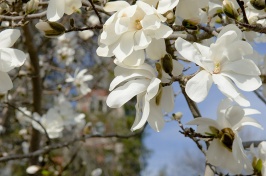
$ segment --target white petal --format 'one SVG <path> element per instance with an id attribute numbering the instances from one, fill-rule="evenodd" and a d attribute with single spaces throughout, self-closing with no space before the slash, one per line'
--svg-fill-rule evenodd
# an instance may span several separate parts
<path id="1" fill-rule="evenodd" d="M 96 52 L 98 56 L 105 57 L 112 57 L 114 55 L 111 48 L 109 46 L 101 45 L 97 48 Z"/>
<path id="2" fill-rule="evenodd" d="M 119 59 L 122 60 L 128 56 L 133 52 L 134 41 L 133 38 L 134 32 L 126 32 L 128 33 L 124 33 L 123 35 L 118 43 L 118 44 L 113 51 L 114 55 Z"/>
<path id="3" fill-rule="evenodd" d="M 248 125 L 256 127 L 262 130 L 263 130 L 263 127 L 254 119 L 249 117 L 245 117 L 240 120 L 242 121 L 239 121 L 236 125 L 232 127 L 233 129 L 237 130 L 242 127 Z"/>
<path id="4" fill-rule="evenodd" d="M 148 119 L 147 119 L 149 124 L 153 129 L 154 130 L 158 132 L 164 127 L 165 122 L 163 116 L 162 110 L 156 105 L 155 100 L 154 98 L 152 101 L 151 99 L 150 106 L 150 111 Z"/>
<path id="5" fill-rule="evenodd" d="M 143 64 L 145 60 L 145 55 L 144 50 L 137 50 L 139 51 L 134 51 L 122 61 L 125 64 L 131 66 L 139 66 Z"/>
<path id="6" fill-rule="evenodd" d="M 243 119 L 244 115 L 244 110 L 239 106 L 232 106 L 230 107 L 226 110 L 225 117 L 229 122 L 233 129 L 235 129 L 232 127 L 236 125 Z"/>
<path id="7" fill-rule="evenodd" d="M 172 28 L 170 28 L 170 27 L 163 24 L 161 24 L 159 28 L 154 31 L 154 36 L 156 39 L 165 38 L 169 37 L 173 32 Z"/>
<path id="8" fill-rule="evenodd" d="M 173 87 L 171 86 L 166 86 L 162 88 L 162 98 L 161 96 L 160 104 L 162 108 L 164 111 L 169 113 L 169 112 L 173 111 L 175 103 L 174 105 L 174 96 Z"/>
<path id="9" fill-rule="evenodd" d="M 19 50 L 10 48 L 0 48 L 0 62 L 1 60 L 0 67 L 0 71 L 7 72 L 16 67 L 19 67 L 23 65 L 26 59 L 26 57 L 25 53 Z"/>
<path id="10" fill-rule="evenodd" d="M 0 88 L 0 92 L 4 92 L 13 88 L 13 84 L 8 74 L 4 72 L 1 72 L 0 70 L 0 80 L 1 84 Z"/>
<path id="11" fill-rule="evenodd" d="M 157 8 L 158 13 L 163 14 L 170 10 L 172 10 L 179 2 L 179 0 L 160 0 Z"/>
<path id="12" fill-rule="evenodd" d="M 116 1 L 114 2 L 110 2 L 106 3 L 103 9 L 107 12 L 111 12 L 118 11 L 130 6 L 126 1 Z"/>
<path id="13" fill-rule="evenodd" d="M 219 38 L 227 32 L 230 31 L 234 31 L 236 35 L 238 40 L 241 40 L 242 38 L 242 33 L 240 29 L 235 25 L 234 24 L 230 24 L 224 27 L 223 28 L 220 32 L 217 37 Z"/>
<path id="14" fill-rule="evenodd" d="M 116 22 L 115 23 L 115 30 L 114 30 L 116 35 L 120 35 L 126 32 L 127 31 L 130 24 L 130 17 L 121 17 L 123 18 L 118 18 Z"/>
<path id="15" fill-rule="evenodd" d="M 255 109 L 248 108 L 244 108 L 244 111 L 246 116 L 249 115 L 257 114 L 261 114 L 261 112 Z"/>
<path id="16" fill-rule="evenodd" d="M 200 52 L 195 48 L 195 46 L 185 40 L 181 38 L 178 38 L 175 42 L 175 46 L 178 52 L 186 59 L 197 64 L 198 65 L 204 68 L 203 64 L 200 61 L 202 60 L 202 56 Z"/>
<path id="17" fill-rule="evenodd" d="M 162 58 L 163 58 L 166 53 L 166 48 L 164 39 L 158 39 L 160 40 L 154 39 L 153 38 L 150 44 L 146 49 L 146 53 L 148 57 L 149 58 L 154 60 L 158 60 Z"/>
<path id="18" fill-rule="evenodd" d="M 219 90 L 228 97 L 231 98 L 239 104 L 239 105 L 244 106 L 250 106 L 250 105 L 249 101 L 242 96 L 238 90 L 237 90 L 229 79 L 219 74 L 213 74 L 212 77 L 215 84 L 217 84 Z"/>
<path id="19" fill-rule="evenodd" d="M 147 48 L 147 47 L 151 42 L 152 41 L 151 37 L 147 36 L 144 32 L 143 30 L 140 30 L 136 32 L 134 36 L 134 49 L 137 50 L 143 49 Z"/>
<path id="20" fill-rule="evenodd" d="M 115 89 L 111 92 L 107 98 L 106 102 L 109 107 L 114 108 L 119 108 L 133 97 L 138 94 L 142 93 L 142 92 L 146 91 L 149 81 L 141 79 L 139 80 L 134 80 L 130 81 L 119 87 Z"/>
<path id="21" fill-rule="evenodd" d="M 224 64 L 222 68 L 222 71 L 232 71 L 239 74 L 246 75 L 251 75 L 256 76 L 261 74 L 259 69 L 255 63 L 251 60 L 245 59 L 240 59 L 242 60 L 238 60 L 231 62 L 227 63 L 229 64 Z"/>
<path id="22" fill-rule="evenodd" d="M 50 0 L 48 5 L 47 12 L 47 19 L 50 21 L 56 21 L 60 19 L 64 14 L 65 8 L 65 2 L 63 1 L 54 0 Z"/>
<path id="23" fill-rule="evenodd" d="M 196 118 L 192 120 L 185 124 L 188 125 L 192 125 L 205 126 L 209 126 L 207 127 L 211 126 L 215 127 L 219 127 L 219 126 L 215 120 L 207 118 Z"/>
<path id="24" fill-rule="evenodd" d="M 202 70 L 188 81 L 186 85 L 185 90 L 187 94 L 192 100 L 196 102 L 200 102 L 204 100 L 208 94 L 210 88 L 213 82 L 212 78 L 210 74 L 204 70 Z"/>
<path id="25" fill-rule="evenodd" d="M 13 45 L 20 36 L 20 31 L 16 29 L 7 29 L 3 31 L 0 34 L 0 47 L 3 48 L 9 47 L 13 46 Z"/>
<path id="26" fill-rule="evenodd" d="M 161 80 L 157 78 L 153 78 L 150 83 L 150 84 L 147 88 L 147 93 L 145 98 L 147 98 L 147 102 L 148 101 L 156 96 L 157 92 L 158 94 L 159 87 Z"/>
<path id="27" fill-rule="evenodd" d="M 228 152 L 225 150 L 228 150 L 224 147 L 222 145 L 219 140 L 215 139 L 210 143 L 210 145 L 206 153 L 207 162 L 208 162 L 213 165 L 216 166 L 220 166 L 224 161 L 226 156 L 227 158 L 228 156 Z"/>
<path id="28" fill-rule="evenodd" d="M 243 75 L 231 72 L 224 72 L 220 75 L 226 76 L 233 80 L 236 85 L 241 89 L 245 91 L 252 91 L 258 89 L 261 85 L 262 84 L 261 79 L 259 76 L 255 76 Z"/>

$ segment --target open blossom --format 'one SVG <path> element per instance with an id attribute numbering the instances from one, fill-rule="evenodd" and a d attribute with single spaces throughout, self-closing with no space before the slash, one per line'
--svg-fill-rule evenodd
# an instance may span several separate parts
<path id="1" fill-rule="evenodd" d="M 82 4 L 81 0 L 50 0 L 48 5 L 47 14 L 47 19 L 50 21 L 56 21 L 60 19 L 64 14 L 70 15 L 78 10 L 82 5 Z"/>
<path id="2" fill-rule="evenodd" d="M 6 29 L 0 33 L 0 52 L 1 56 L 0 61 L 0 82 L 1 80 L 0 92 L 4 92 L 11 89 L 13 86 L 13 84 L 8 74 L 6 73 L 8 72 L 16 67 L 19 67 L 23 65 L 26 59 L 26 57 L 25 53 L 17 49 L 10 48 L 16 41 L 19 37 L 20 35 L 20 31 L 16 29 Z"/>
<path id="3" fill-rule="evenodd" d="M 212 84 L 215 83 L 223 94 L 230 98 L 231 98 L 242 106 L 249 106 L 250 104 L 235 87 L 235 85 L 239 88 L 245 91 L 251 91 L 255 90 L 261 86 L 260 71 L 259 69 L 253 61 L 244 57 L 254 52 L 250 44 L 242 40 L 242 32 L 234 25 L 226 25 L 219 34 L 216 42 L 207 47 L 197 43 L 192 44 L 181 38 L 177 38 L 175 45 L 178 52 L 185 58 L 201 67 L 200 73 L 198 73 L 187 82 L 185 90 L 188 95 L 194 102 L 202 102 L 206 97 Z"/>
<path id="4" fill-rule="evenodd" d="M 149 65 L 145 63 L 139 66 L 127 66 L 117 61 L 114 62 L 118 65 L 115 69 L 115 79 L 111 82 L 109 90 L 112 91 L 109 95 L 107 99 L 107 105 L 112 108 L 119 108 L 128 101 L 135 96 L 137 96 L 136 111 L 136 115 L 134 123 L 131 129 L 133 131 L 143 127 L 147 120 L 149 124 L 155 131 L 160 131 L 164 125 L 163 112 L 172 112 L 174 105 L 174 98 L 173 91 L 171 86 L 167 86 L 163 87 L 159 84 L 162 82 L 157 76 L 153 68 Z M 182 71 L 182 67 L 179 65 L 175 65 L 175 69 L 174 75 L 179 75 Z"/>
<path id="5" fill-rule="evenodd" d="M 145 54 L 144 50 L 156 50 L 156 48 L 149 48 L 148 46 L 155 42 L 159 43 L 159 45 L 164 45 L 164 40 L 163 39 L 167 37 L 172 33 L 172 29 L 161 22 L 163 22 L 167 19 L 157 12 L 155 8 L 146 3 L 141 1 L 137 1 L 135 5 L 131 5 L 124 1 L 108 2 L 104 8 L 106 12 L 110 12 L 117 11 L 106 22 L 103 27 L 103 31 L 100 36 L 99 41 L 99 46 L 97 50 L 97 55 L 105 57 L 110 57 L 114 55 L 119 61 L 127 65 L 137 66 L 143 64 L 145 59 Z"/>
<path id="6" fill-rule="evenodd" d="M 87 71 L 87 69 L 83 69 L 79 71 L 79 69 L 76 69 L 74 75 L 74 77 L 73 77 L 69 74 L 67 74 L 66 82 L 72 82 L 80 91 L 83 95 L 84 95 L 90 92 L 91 90 L 88 86 L 87 82 L 86 84 L 85 82 L 86 82 L 93 79 L 93 76 L 91 75 L 87 75 L 89 74 L 85 75 L 85 74 Z"/>
<path id="7" fill-rule="evenodd" d="M 197 118 L 193 120 L 188 123 L 190 125 L 198 125 L 197 132 L 203 135 L 213 138 L 210 144 L 206 153 L 207 162 L 215 166 L 217 166 L 227 170 L 232 174 L 241 174 L 243 170 L 248 174 L 254 173 L 253 171 L 251 163 L 245 154 L 241 139 L 238 133 L 242 128 L 243 126 L 250 125 L 257 127 L 262 129 L 261 125 L 259 124 L 253 119 L 247 116 L 248 114 L 252 114 L 257 112 L 251 109 L 243 110 L 240 106 L 236 105 L 231 106 L 230 100 L 225 98 L 220 104 L 218 110 L 217 116 L 217 120 L 206 118 Z"/>

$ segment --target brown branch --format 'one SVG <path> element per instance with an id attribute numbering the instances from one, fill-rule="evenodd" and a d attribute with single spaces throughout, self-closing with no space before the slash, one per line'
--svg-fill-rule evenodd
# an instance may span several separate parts
<path id="1" fill-rule="evenodd" d="M 264 97 L 256 90 L 254 91 L 253 91 L 260 100 L 265 104 L 266 104 L 266 101 Z"/>
<path id="2" fill-rule="evenodd" d="M 244 23 L 249 24 L 246 14 L 245 10 L 244 3 L 242 0 L 237 0 L 238 5 L 239 5 L 242 12 L 243 16 Z"/>
<path id="3" fill-rule="evenodd" d="M 94 5 L 93 1 L 91 0 L 89 0 L 90 3 L 92 7 L 98 18 L 100 22 L 100 24 L 103 24 L 101 17 L 98 11 Z"/>
<path id="4" fill-rule="evenodd" d="M 27 158 L 32 158 L 37 157 L 43 154 L 46 154 L 53 150 L 61 148 L 66 147 L 80 141 L 84 141 L 85 139 L 96 138 L 116 138 L 127 139 L 136 136 L 140 134 L 144 131 L 144 127 L 143 129 L 135 133 L 132 133 L 127 135 L 113 134 L 109 134 L 103 135 L 99 134 L 85 135 L 66 142 L 58 143 L 46 146 L 42 148 L 27 154 L 16 155 L 12 155 L 3 157 L 0 158 L 0 162 L 6 162 L 6 161 L 22 159 Z"/>

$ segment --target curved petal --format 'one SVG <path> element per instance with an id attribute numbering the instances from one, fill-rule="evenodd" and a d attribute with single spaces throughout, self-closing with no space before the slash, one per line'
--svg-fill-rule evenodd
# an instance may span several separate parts
<path id="1" fill-rule="evenodd" d="M 233 129 L 234 129 L 233 126 L 235 126 L 237 124 L 243 119 L 244 115 L 244 110 L 239 106 L 232 106 L 230 107 L 226 110 L 225 117 L 229 122 Z"/>
<path id="2" fill-rule="evenodd" d="M 0 67 L 0 71 L 7 72 L 16 67 L 19 67 L 23 65 L 26 59 L 26 57 L 25 53 L 19 50 L 10 48 L 0 48 L 0 62 L 1 60 Z"/>
<path id="3" fill-rule="evenodd" d="M 128 32 L 123 34 L 118 42 L 118 45 L 114 48 L 113 52 L 116 57 L 120 60 L 122 60 L 126 58 L 128 56 L 133 52 L 134 43 L 133 36 L 135 32 L 134 31 L 132 32 Z"/>
<path id="4" fill-rule="evenodd" d="M 4 72 L 1 72 L 0 70 L 0 80 L 1 84 L 0 88 L 0 92 L 4 92 L 13 88 L 13 84 L 8 74 Z"/>
<path id="5" fill-rule="evenodd" d="M 116 35 L 120 35 L 126 32 L 127 30 L 128 32 L 128 28 L 130 23 L 130 17 L 120 17 L 122 18 L 118 18 L 117 21 L 116 21 L 114 26 L 115 28 L 114 27 L 115 31 L 114 29 Z"/>
<path id="6" fill-rule="evenodd" d="M 237 123 L 232 127 L 234 130 L 238 130 L 242 127 L 248 125 L 250 125 L 258 128 L 262 130 L 265 129 L 254 119 L 249 117 L 245 117 L 241 119 L 242 120 Z"/>
<path id="7" fill-rule="evenodd" d="M 187 94 L 192 100 L 196 102 L 200 102 L 204 100 L 208 94 L 210 88 L 213 82 L 211 75 L 206 71 L 204 70 L 202 70 L 188 81 L 186 85 L 185 90 Z"/>
<path id="8" fill-rule="evenodd" d="M 110 2 L 106 3 L 103 9 L 107 12 L 111 12 L 118 11 L 130 6 L 130 4 L 125 1 L 117 1 L 113 2 Z"/>
<path id="9" fill-rule="evenodd" d="M 231 98 L 239 104 L 239 105 L 244 106 L 250 106 L 250 104 L 248 100 L 242 96 L 238 90 L 237 90 L 229 79 L 219 74 L 214 74 L 212 75 L 213 81 L 216 85 L 217 84 L 218 89 L 224 94 L 228 97 Z"/>
<path id="10" fill-rule="evenodd" d="M 148 34 L 147 36 L 143 30 L 140 30 L 136 32 L 134 36 L 134 48 L 135 50 L 139 50 L 147 48 L 147 47 L 151 42 L 152 40 L 150 36 L 149 38 Z"/>
<path id="11" fill-rule="evenodd" d="M 151 43 L 149 45 L 146 49 L 146 53 L 148 57 L 149 58 L 155 60 L 159 60 L 159 59 L 163 58 L 166 53 L 166 48 L 164 39 L 152 39 Z"/>
<path id="12" fill-rule="evenodd" d="M 158 132 L 164 127 L 165 122 L 163 116 L 162 110 L 156 105 L 155 100 L 156 99 L 154 99 L 150 101 L 150 112 L 147 120 L 149 124 L 153 129 L 154 130 Z"/>
<path id="13" fill-rule="evenodd" d="M 123 63 L 130 66 L 139 66 L 143 64 L 145 60 L 145 55 L 144 50 L 137 50 L 139 51 L 134 51 L 128 56 L 123 60 Z"/>
<path id="14" fill-rule="evenodd" d="M 242 32 L 237 26 L 233 24 L 230 24 L 224 27 L 223 28 L 219 33 L 217 37 L 218 38 L 219 38 L 224 35 L 228 35 L 229 34 L 225 34 L 229 31 L 234 31 L 236 35 L 235 37 L 237 38 L 235 39 L 242 40 Z"/>
<path id="15" fill-rule="evenodd" d="M 196 49 L 194 45 L 187 41 L 181 38 L 178 38 L 175 42 L 175 46 L 178 52 L 186 59 L 197 64 L 198 65 L 204 68 L 203 64 L 201 63 L 202 57 L 201 53 Z"/>
<path id="16" fill-rule="evenodd" d="M 20 36 L 20 31 L 16 29 L 7 29 L 3 31 L 0 34 L 0 47 L 3 48 L 7 48 L 13 46 L 13 45 Z"/>
<path id="17" fill-rule="evenodd" d="M 146 91 L 148 84 L 149 86 L 149 81 L 148 81 L 144 79 L 140 79 L 138 80 L 134 80 L 130 81 L 119 87 L 113 90 L 108 96 L 106 102 L 109 107 L 114 108 L 119 108 L 133 97 L 138 94 L 142 93 L 142 92 Z"/>
<path id="18" fill-rule="evenodd" d="M 261 85 L 262 84 L 261 79 L 259 76 L 255 76 L 243 75 L 235 73 L 229 72 L 222 72 L 221 75 L 228 77 L 233 80 L 233 81 L 236 85 L 236 86 L 245 91 L 252 91 L 258 89 Z"/>
<path id="19" fill-rule="evenodd" d="M 211 126 L 215 127 L 220 128 L 216 121 L 212 119 L 206 118 L 196 118 L 192 120 L 185 124 L 187 125 L 191 125 L 206 126 Z"/>
<path id="20" fill-rule="evenodd" d="M 176 7 L 179 2 L 179 0 L 160 0 L 158 4 L 157 11 L 158 13 L 163 14 L 170 10 L 171 10 L 175 7 Z"/>
<path id="21" fill-rule="evenodd" d="M 157 78 L 153 78 L 150 83 L 148 87 L 147 86 L 147 90 L 146 97 L 145 97 L 147 101 L 148 101 L 155 97 L 158 92 L 160 83 L 161 83 L 161 80 Z"/>
<path id="22" fill-rule="evenodd" d="M 169 26 L 162 24 L 161 24 L 159 28 L 154 31 L 154 38 L 158 39 L 162 38 L 166 38 L 170 36 L 173 32 L 172 28 L 169 27 Z"/>
<path id="23" fill-rule="evenodd" d="M 60 19 L 64 14 L 65 8 L 65 2 L 63 1 L 54 0 L 50 0 L 48 5 L 47 12 L 47 19 L 50 21 L 56 21 Z"/>

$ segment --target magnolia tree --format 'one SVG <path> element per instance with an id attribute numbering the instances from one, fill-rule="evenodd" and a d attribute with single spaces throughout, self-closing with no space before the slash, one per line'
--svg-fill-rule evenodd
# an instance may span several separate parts
<path id="1" fill-rule="evenodd" d="M 264 0 L 146 0 L 114 1 L 110 2 L 93 0 L 52 0 L 48 1 L 30 0 L 26 1 L 14 0 L 2 0 L 0 6 L 1 31 L 0 35 L 1 57 L 0 73 L 2 98 L 2 114 L 5 120 L 14 115 L 23 128 L 28 127 L 32 128 L 27 134 L 28 152 L 21 154 L 11 151 L 5 151 L 0 161 L 5 162 L 12 160 L 30 159 L 27 170 L 28 174 L 35 174 L 48 166 L 40 163 L 41 158 L 56 149 L 72 145 L 76 142 L 96 137 L 103 138 L 127 138 L 142 133 L 146 123 L 158 133 L 164 126 L 165 118 L 170 112 L 173 120 L 179 121 L 180 133 L 192 140 L 206 157 L 205 175 L 266 175 L 266 143 L 262 141 L 248 142 L 238 134 L 244 126 L 250 125 L 256 128 L 264 129 L 251 115 L 261 113 L 255 109 L 247 108 L 252 104 L 242 93 L 243 91 L 254 92 L 265 103 L 264 75 L 265 71 L 265 58 L 252 48 L 254 44 L 263 44 L 266 40 L 266 5 Z M 100 87 L 109 87 L 110 92 L 105 101 L 110 108 L 120 108 L 128 102 L 135 103 L 134 115 L 135 119 L 131 126 L 131 134 L 107 134 L 93 128 L 83 113 L 78 112 L 74 107 L 84 97 Z M 213 83 L 225 97 L 217 108 L 217 117 L 203 118 L 196 105 L 207 97 Z M 173 113 L 175 97 L 173 86 L 179 86 L 192 114 L 186 125 L 181 122 L 182 112 Z M 102 170 L 94 170 L 92 175 L 102 175 Z M 113 80 L 109 81 L 108 73 L 114 72 Z M 2 125 L 2 133 L 6 130 Z"/>

